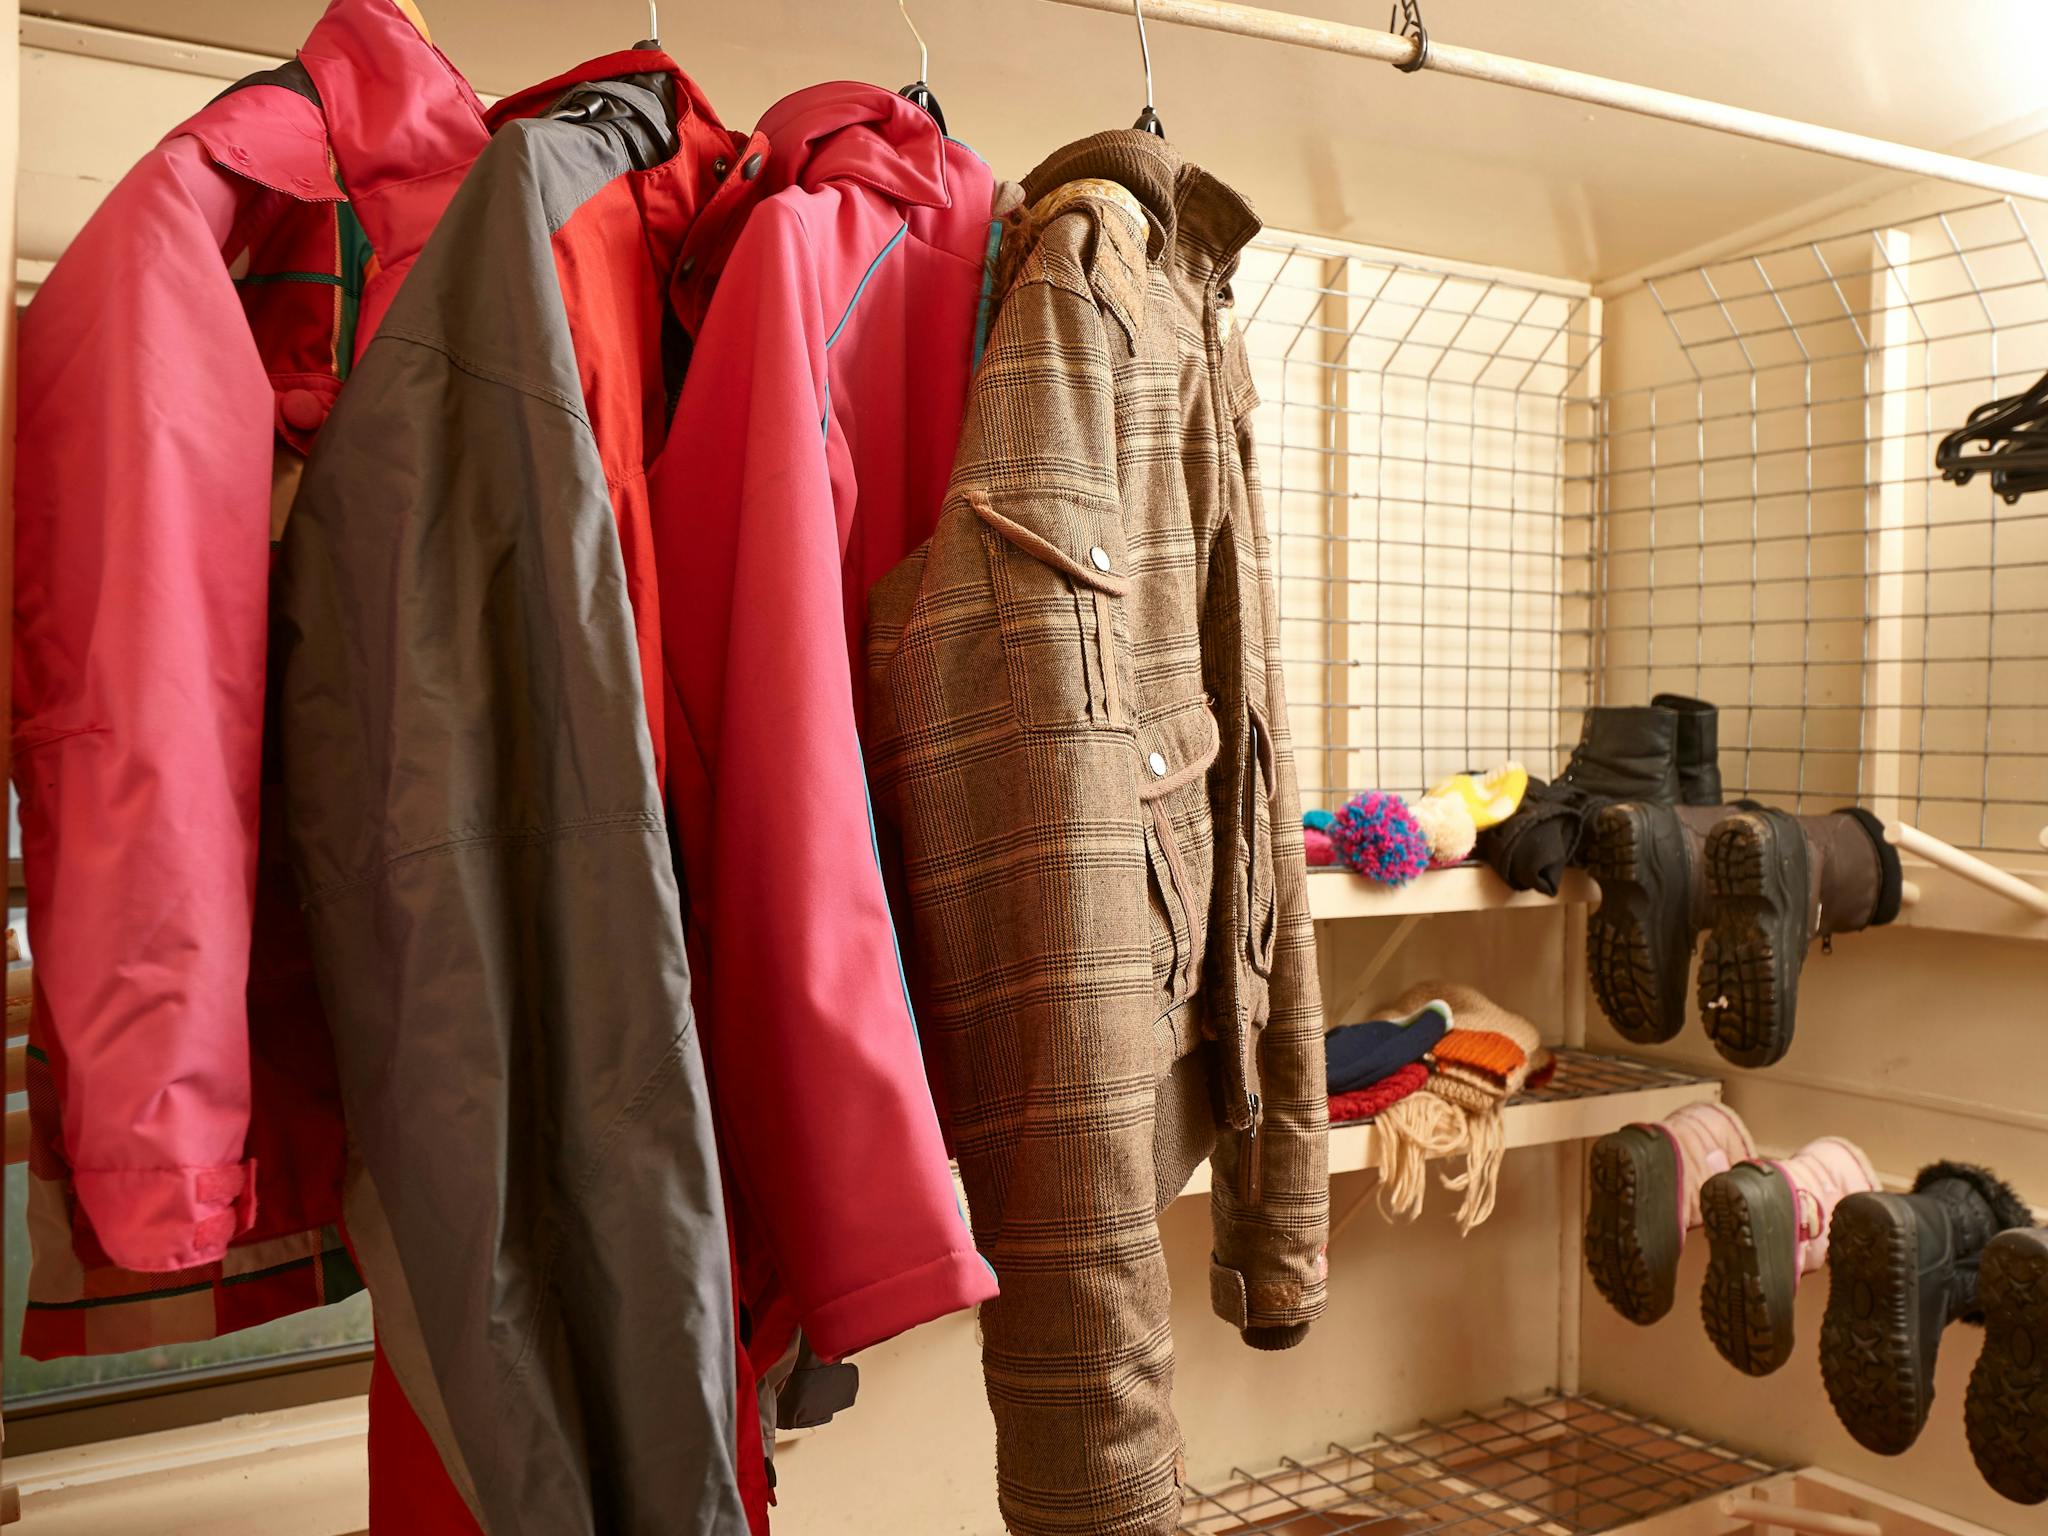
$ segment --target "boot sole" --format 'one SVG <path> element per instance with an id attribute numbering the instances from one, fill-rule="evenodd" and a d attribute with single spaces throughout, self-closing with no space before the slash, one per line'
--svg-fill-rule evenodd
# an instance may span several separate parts
<path id="1" fill-rule="evenodd" d="M 2023 1505 L 2048 1502 L 2048 1240 L 2032 1238 L 2018 1242 L 1993 1242 L 1982 1258 L 1979 1297 L 1986 1315 L 1986 1337 L 1971 1378 L 1965 1409 L 1966 1429 L 1973 1456 L 1988 1484 L 2003 1497 Z"/>
<path id="2" fill-rule="evenodd" d="M 1714 828 L 1705 845 L 1705 863 L 1715 916 L 1699 962 L 1698 997 L 1703 1023 L 1721 1056 L 1742 1067 L 1759 1069 L 1781 1060 L 1790 1047 L 1796 1010 L 1797 980 L 1807 944 L 1807 860 L 1803 834 L 1794 822 L 1788 830 L 1775 825 L 1770 812 L 1733 817 Z"/>
<path id="3" fill-rule="evenodd" d="M 1822 1328 L 1820 1362 L 1824 1385 L 1840 1422 L 1865 1448 L 1882 1455 L 1899 1455 L 1911 1447 L 1926 1422 L 1932 1399 L 1932 1382 L 1923 1385 L 1918 1365 L 1921 1344 L 1916 1222 L 1910 1210 L 1879 1197 L 1856 1195 L 1844 1200 L 1834 1212 L 1829 1251 L 1830 1291 Z"/>
<path id="4" fill-rule="evenodd" d="M 1591 1188 L 1584 1239 L 1585 1260 L 1598 1290 L 1622 1317 L 1639 1325 L 1653 1324 L 1668 1313 L 1674 1302 L 1680 1241 L 1676 1155 L 1660 1132 L 1633 1125 L 1598 1139 L 1589 1155 Z"/>
<path id="5" fill-rule="evenodd" d="M 1594 819 L 1587 866 L 1601 888 L 1601 903 L 1588 919 L 1587 950 L 1590 985 L 1600 1006 L 1619 1034 L 1636 1044 L 1662 1044 L 1679 1034 L 1685 1022 L 1686 989 L 1694 942 L 1689 894 L 1690 860 L 1683 831 L 1673 815 L 1658 817 L 1638 805 L 1606 806 Z"/>
<path id="6" fill-rule="evenodd" d="M 1783 1178 L 1771 1169 L 1745 1164 L 1711 1178 L 1702 1190 L 1703 1221 L 1712 1252 L 1702 1288 L 1701 1305 L 1706 1332 L 1724 1359 L 1748 1375 L 1761 1377 L 1778 1370 L 1790 1357 L 1794 1345 L 1797 1244 L 1792 1198 Z"/>

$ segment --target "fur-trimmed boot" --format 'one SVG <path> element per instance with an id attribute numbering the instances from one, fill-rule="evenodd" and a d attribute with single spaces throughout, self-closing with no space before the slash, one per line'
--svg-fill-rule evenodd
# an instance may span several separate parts
<path id="1" fill-rule="evenodd" d="M 1982 1167 L 1944 1161 L 1922 1170 L 1911 1194 L 1867 1193 L 1850 1196 L 1837 1209 L 1829 1254 L 1830 1290 L 1822 1331 L 1820 1359 L 1824 1383 L 1839 1419 L 1859 1443 L 1878 1454 L 1899 1455 L 1913 1444 L 1929 1416 L 1941 1332 L 1953 1320 L 1979 1322 L 1979 1266 L 1988 1245 L 2001 1231 L 2032 1226 L 2031 1211 L 2011 1189 Z"/>
<path id="2" fill-rule="evenodd" d="M 1883 825 L 1872 813 L 1854 807 L 1823 816 L 1798 816 L 1768 808 L 1747 810 L 1719 821 L 1707 838 L 1704 858 L 1714 914 L 1699 964 L 1698 993 L 1702 1017 L 1719 1054 L 1741 1067 L 1766 1067 L 1781 1059 L 1790 1047 L 1795 1023 L 1798 980 L 1811 941 L 1892 922 L 1900 910 L 1903 886 L 1898 853 L 1884 840 Z"/>
<path id="3" fill-rule="evenodd" d="M 2034 1227 L 2003 1232 L 1986 1247 L 1981 1261 L 1979 1297 L 1987 1335 L 1970 1381 L 1965 1410 L 1966 1431 L 1977 1467 L 1995 1492 L 2022 1505 L 2048 1502 L 2048 1229 Z"/>
<path id="4" fill-rule="evenodd" d="M 1837 1207 L 1848 1196 L 1880 1188 L 1876 1172 L 1861 1149 L 1842 1138 L 1816 1139 L 1786 1159 L 1744 1162 L 1708 1181 L 1700 1198 L 1711 1255 L 1701 1295 L 1702 1317 L 1709 1337 L 1726 1361 L 1748 1374 L 1759 1377 L 1774 1372 L 1788 1360 L 1793 1350 L 1796 1294 L 1802 1275 L 1822 1269 L 1828 1255 L 1830 1227 Z"/>
<path id="5" fill-rule="evenodd" d="M 1591 1189 L 1584 1240 L 1586 1262 L 1599 1291 L 1624 1318 L 1644 1326 L 1655 1322 L 1673 1305 L 1679 1256 L 1689 1231 L 1701 1225 L 1701 1190 L 1710 1178 L 1755 1155 L 1753 1141 L 1740 1117 L 1719 1102 L 1687 1105 L 1659 1122 L 1627 1126 L 1596 1141 L 1590 1156 Z"/>
<path id="6" fill-rule="evenodd" d="M 1605 807 L 1594 816 L 1585 865 L 1601 887 L 1601 903 L 1588 917 L 1587 954 L 1590 985 L 1601 1008 L 1620 1035 L 1637 1044 L 1660 1044 L 1676 1036 L 1683 1028 L 1695 941 L 1712 916 L 1704 854 L 1706 841 L 1716 825 L 1739 808 L 1628 802 Z"/>

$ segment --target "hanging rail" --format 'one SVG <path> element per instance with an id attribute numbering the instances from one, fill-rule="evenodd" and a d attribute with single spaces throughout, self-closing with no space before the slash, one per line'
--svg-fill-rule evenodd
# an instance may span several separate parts
<path id="1" fill-rule="evenodd" d="M 2047 177 L 1658 89 L 1448 44 L 1431 35 L 1426 44 L 1394 33 L 1215 0 L 1148 0 L 1149 19 L 1375 60 L 1411 70 L 1418 68 L 1539 92 L 2018 197 L 2048 201 Z M 1129 0 L 1050 0 L 1056 4 L 1125 15 L 1130 9 Z"/>

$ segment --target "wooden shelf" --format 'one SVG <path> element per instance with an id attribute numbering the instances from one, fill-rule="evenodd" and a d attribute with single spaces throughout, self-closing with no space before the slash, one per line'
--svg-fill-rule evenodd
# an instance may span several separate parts
<path id="1" fill-rule="evenodd" d="M 1369 880 L 1345 868 L 1311 868 L 1309 872 L 1309 904 L 1312 917 L 1318 921 L 1558 906 L 1576 903 L 1597 903 L 1598 887 L 1582 870 L 1567 870 L 1558 898 L 1551 898 L 1532 891 L 1513 891 L 1487 866 L 1474 864 L 1426 873 L 1403 887 L 1389 887 Z"/>

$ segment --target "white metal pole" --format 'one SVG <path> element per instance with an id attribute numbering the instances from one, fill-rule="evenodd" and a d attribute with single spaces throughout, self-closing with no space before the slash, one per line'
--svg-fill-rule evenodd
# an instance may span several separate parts
<path id="1" fill-rule="evenodd" d="M 1889 843 L 2008 899 L 2042 917 L 2048 917 L 2048 893 L 2004 870 L 1902 822 L 1886 823 L 1885 836 Z"/>
<path id="2" fill-rule="evenodd" d="M 2048 201 L 2048 177 L 2024 172 L 1698 98 L 1445 43 L 1432 36 L 1422 68 L 1576 100 L 2018 197 Z M 1394 33 L 1216 0 L 1148 0 L 1151 19 L 1401 65 L 1413 63 L 1419 45 Z M 1127 0 L 1051 0 L 1051 3 L 1121 14 L 1131 9 Z"/>

